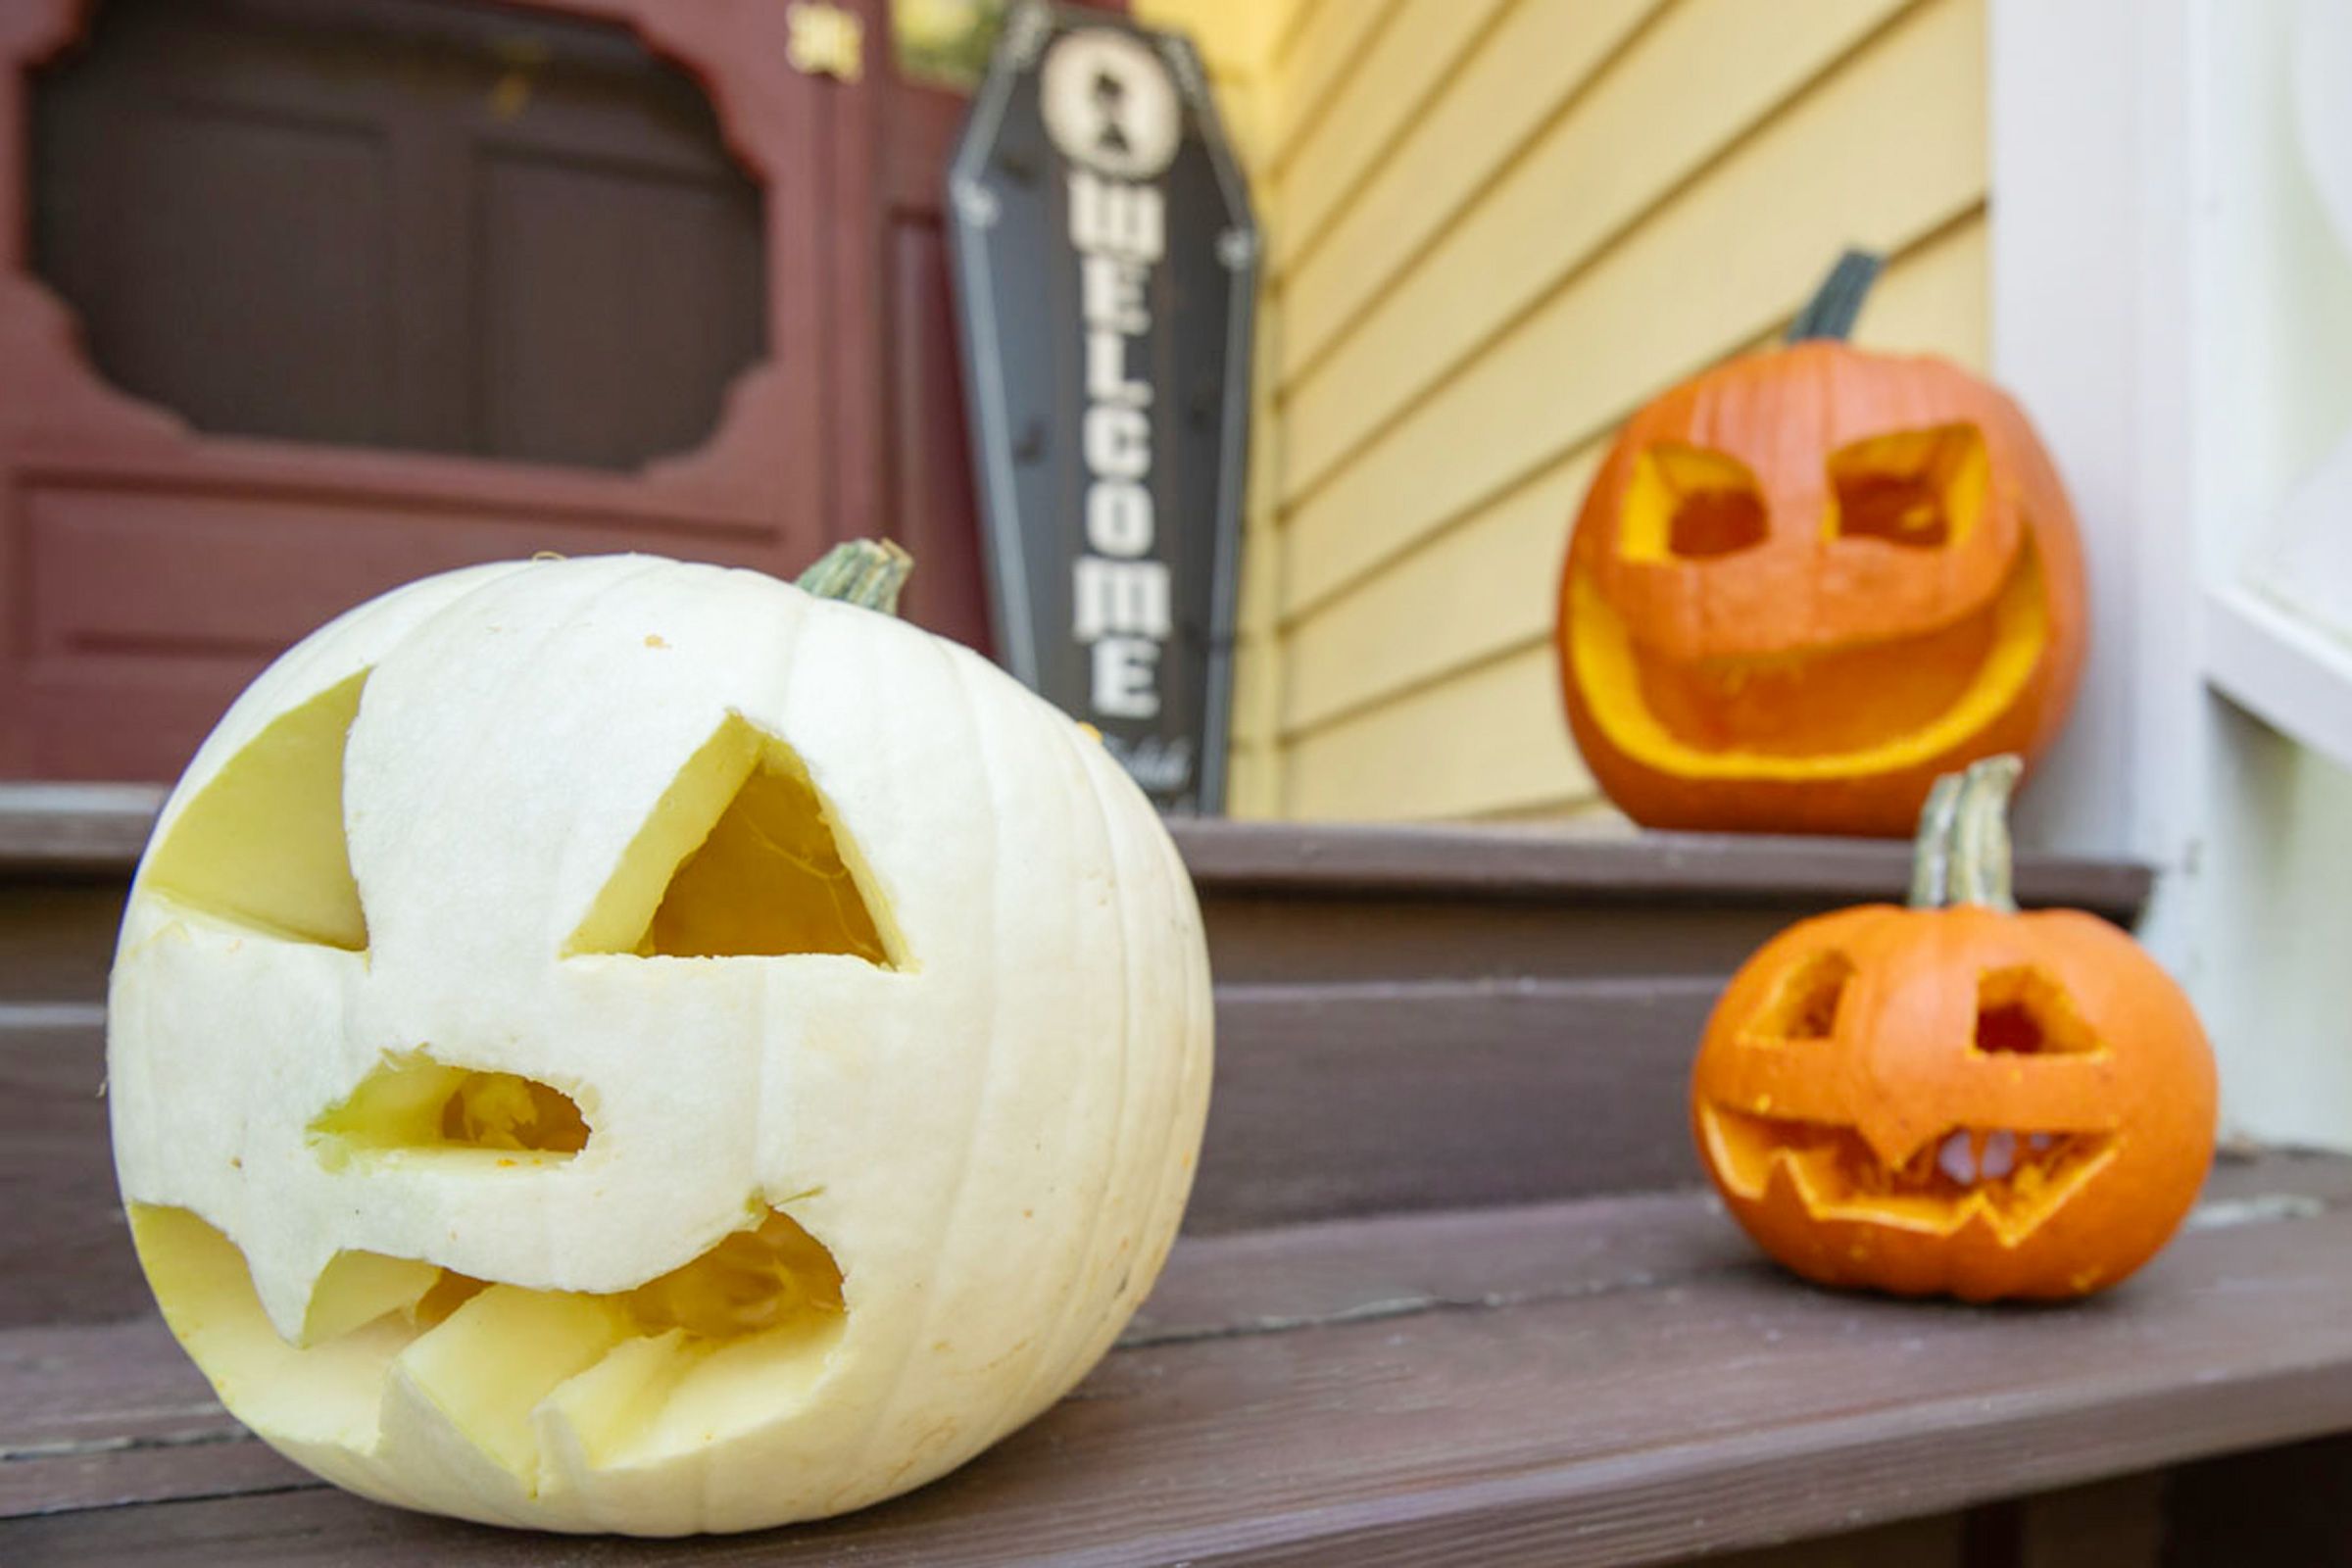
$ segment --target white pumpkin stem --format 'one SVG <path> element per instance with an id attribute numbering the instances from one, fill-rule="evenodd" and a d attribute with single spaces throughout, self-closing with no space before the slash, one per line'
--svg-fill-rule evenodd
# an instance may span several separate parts
<path id="1" fill-rule="evenodd" d="M 903 547 L 890 540 L 858 539 L 838 544 L 800 575 L 796 585 L 811 595 L 896 615 L 900 594 L 913 567 L 913 559 Z"/>
<path id="2" fill-rule="evenodd" d="M 2007 818 L 2009 800 L 2024 768 L 2020 757 L 2003 754 L 1972 764 L 1963 778 L 1953 831 L 1951 902 L 1981 906 L 2011 914 L 2019 908 L 2014 897 L 2012 845 Z"/>

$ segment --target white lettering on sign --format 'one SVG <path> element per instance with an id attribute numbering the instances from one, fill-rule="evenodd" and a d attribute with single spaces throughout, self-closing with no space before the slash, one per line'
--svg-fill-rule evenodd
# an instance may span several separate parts
<path id="1" fill-rule="evenodd" d="M 1093 704 L 1098 711 L 1115 717 L 1149 718 L 1157 714 L 1159 704 L 1154 685 L 1158 644 L 1145 637 L 1109 636 L 1093 643 Z"/>
<path id="2" fill-rule="evenodd" d="M 1086 553 L 1072 563 L 1072 636 L 1091 651 L 1091 707 L 1101 716 L 1149 719 L 1159 712 L 1158 666 L 1163 646 L 1173 634 L 1171 571 L 1164 562 L 1148 558 L 1155 541 L 1155 514 L 1151 491 L 1152 385 L 1134 366 L 1131 344 L 1151 329 L 1147 293 L 1152 265 L 1164 254 L 1164 203 L 1160 190 L 1074 169 L 1069 175 L 1070 237 L 1080 261 L 1086 402 L 1080 444 L 1088 479 L 1084 505 Z"/>
<path id="3" fill-rule="evenodd" d="M 1083 557 L 1075 564 L 1073 632 L 1081 642 L 1093 642 L 1107 634 L 1133 634 L 1164 642 L 1171 634 L 1170 574 L 1166 564 L 1156 561 L 1119 561 Z"/>

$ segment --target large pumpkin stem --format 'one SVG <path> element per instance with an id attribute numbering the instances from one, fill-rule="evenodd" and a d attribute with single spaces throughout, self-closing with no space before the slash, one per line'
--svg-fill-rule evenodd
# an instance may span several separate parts
<path id="1" fill-rule="evenodd" d="M 1951 894 L 1954 903 L 1980 905 L 2001 912 L 2014 913 L 2018 907 L 2013 893 L 2012 846 L 2007 819 L 2009 798 L 2024 769 L 2020 757 L 2003 754 L 1972 764 L 1964 775 L 1953 833 Z"/>
<path id="2" fill-rule="evenodd" d="M 1849 249 L 1842 254 L 1815 294 L 1790 323 L 1786 340 L 1791 344 L 1813 339 L 1844 340 L 1849 337 L 1867 296 L 1885 265 L 1880 255 L 1859 249 Z"/>
<path id="3" fill-rule="evenodd" d="M 1910 905 L 1918 908 L 1937 908 L 1975 904 L 2003 912 L 2015 912 L 2011 842 L 2007 821 L 2008 802 L 2024 766 L 2016 755 L 2002 755 L 1979 760 L 1962 772 L 1937 778 L 1923 808 L 1916 843 Z"/>
<path id="4" fill-rule="evenodd" d="M 860 539 L 840 543 L 801 574 L 796 585 L 813 595 L 896 615 L 900 593 L 913 567 L 912 558 L 904 548 L 889 540 Z"/>
<path id="5" fill-rule="evenodd" d="M 1916 908 L 1940 908 L 1949 903 L 1953 829 L 1963 778 L 1958 772 L 1937 777 L 1922 809 L 1916 840 L 1909 904 Z"/>

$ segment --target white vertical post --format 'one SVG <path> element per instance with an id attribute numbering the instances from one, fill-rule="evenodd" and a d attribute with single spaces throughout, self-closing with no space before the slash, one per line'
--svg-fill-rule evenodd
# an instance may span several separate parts
<path id="1" fill-rule="evenodd" d="M 2021 835 L 2034 842 L 2137 855 L 2163 873 L 2143 940 L 2191 990 L 2223 1059 L 2225 1123 L 2272 1140 L 2352 1146 L 2352 905 L 2341 892 L 2352 865 L 2352 776 L 2215 694 L 2234 627 L 2206 612 L 2238 579 L 2259 529 L 2315 453 L 2281 438 L 2335 390 L 2352 413 L 2352 270 L 2332 278 L 2302 255 L 2287 99 L 2290 7 L 2227 0 L 1991 0 L 1993 367 L 2040 424 L 2073 490 L 2084 527 L 2093 596 L 2092 655 L 2073 726 L 2021 807 Z M 2313 307 L 2342 293 L 2344 336 Z"/>

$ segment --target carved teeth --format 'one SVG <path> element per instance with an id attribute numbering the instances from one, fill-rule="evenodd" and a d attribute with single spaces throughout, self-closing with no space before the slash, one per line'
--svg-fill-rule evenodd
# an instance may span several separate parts
<path id="1" fill-rule="evenodd" d="M 1953 1181 L 1964 1186 L 1973 1184 L 1976 1176 L 1976 1165 L 1971 1135 L 1965 1129 L 1949 1134 L 1939 1147 L 1937 1154 L 1937 1167 Z"/>
<path id="2" fill-rule="evenodd" d="M 1936 1165 L 1947 1178 L 1962 1186 L 1972 1186 L 1981 1180 L 1990 1182 L 2009 1177 L 2017 1168 L 2021 1136 L 2025 1144 L 2035 1152 L 2045 1151 L 2056 1142 L 2052 1134 L 2020 1135 L 2005 1128 L 1980 1134 L 1961 1128 L 1948 1134 L 1937 1147 Z"/>

